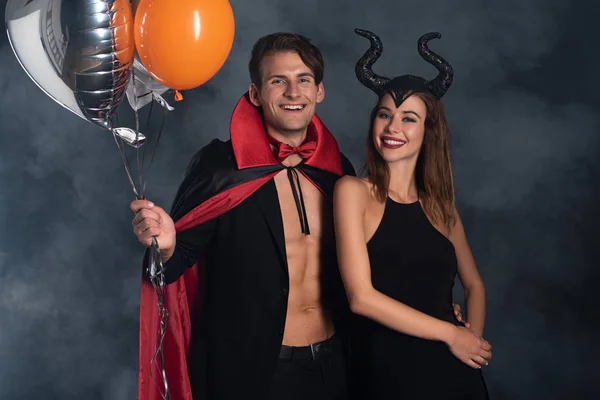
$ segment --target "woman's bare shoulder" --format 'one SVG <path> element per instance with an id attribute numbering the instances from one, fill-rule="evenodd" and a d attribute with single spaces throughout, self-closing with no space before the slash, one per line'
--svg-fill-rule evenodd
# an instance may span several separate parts
<path id="1" fill-rule="evenodd" d="M 334 194 L 354 195 L 363 196 L 368 196 L 370 192 L 371 188 L 371 184 L 367 178 L 361 178 L 347 175 L 342 177 L 336 182 Z"/>
<path id="2" fill-rule="evenodd" d="M 370 190 L 372 185 L 367 177 L 358 177 L 347 175 L 338 179 L 336 185 L 345 186 L 349 186 L 354 188 L 359 191 L 360 189 L 365 190 L 365 189 Z"/>

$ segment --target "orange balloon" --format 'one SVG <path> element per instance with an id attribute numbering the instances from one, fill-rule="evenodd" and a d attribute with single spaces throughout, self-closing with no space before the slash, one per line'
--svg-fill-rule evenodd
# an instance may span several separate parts
<path id="1" fill-rule="evenodd" d="M 139 58 L 149 72 L 159 83 L 172 89 L 181 90 L 191 89 L 201 85 L 213 77 L 223 65 L 229 54 L 234 40 L 234 15 L 228 0 L 141 0 L 137 7 L 134 23 L 135 44 Z"/>
<path id="2" fill-rule="evenodd" d="M 133 62 L 135 47 L 133 29 L 133 14 L 128 0 L 115 0 L 110 11 L 112 16 L 110 25 L 113 30 L 114 39 L 116 50 L 116 55 L 121 64 L 125 65 L 128 68 Z"/>

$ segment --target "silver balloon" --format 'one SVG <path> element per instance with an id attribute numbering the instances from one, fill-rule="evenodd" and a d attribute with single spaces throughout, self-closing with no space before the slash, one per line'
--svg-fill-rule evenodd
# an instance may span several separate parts
<path id="1" fill-rule="evenodd" d="M 51 98 L 80 117 L 122 136 L 113 130 L 113 118 L 127 87 L 135 51 L 132 10 L 128 0 L 8 0 L 5 16 L 9 41 L 20 64 L 32 80 Z M 141 145 L 144 139 L 137 132 L 134 136 L 129 131 L 123 138 L 132 145 Z"/>

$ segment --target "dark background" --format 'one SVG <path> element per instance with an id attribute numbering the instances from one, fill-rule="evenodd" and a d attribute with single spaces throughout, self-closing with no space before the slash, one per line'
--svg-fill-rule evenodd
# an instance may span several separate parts
<path id="1" fill-rule="evenodd" d="M 383 39 L 384 53 L 374 70 L 383 75 L 413 73 L 432 78 L 437 72 L 416 53 L 416 38 L 427 31 L 440 31 L 444 36 L 430 46 L 453 64 L 456 73 L 453 86 L 444 99 L 452 132 L 452 148 L 458 207 L 488 293 L 488 315 L 485 336 L 494 346 L 494 359 L 484 371 L 493 399 L 600 399 L 599 299 L 596 290 L 600 277 L 597 266 L 600 188 L 600 139 L 598 109 L 600 101 L 598 17 L 600 8 L 595 1 L 542 0 L 464 1 L 322 1 L 231 0 L 236 19 L 236 36 L 230 57 L 219 73 L 206 85 L 184 93 L 184 102 L 175 103 L 166 95 L 176 109 L 169 114 L 155 163 L 148 173 L 147 197 L 168 208 L 190 157 L 213 137 L 227 138 L 230 112 L 248 85 L 247 63 L 252 44 L 262 35 L 277 31 L 292 31 L 308 35 L 323 51 L 326 62 L 326 99 L 317 110 L 357 169 L 362 163 L 368 113 L 376 98 L 356 81 L 353 65 L 369 44 L 353 33 L 355 27 L 373 30 Z M 111 134 L 86 122 L 56 104 L 29 79 L 16 60 L 3 30 L 0 36 L 0 399 L 132 399 L 136 398 L 140 258 L 143 252 L 131 230 L 129 204 L 133 196 Z M 131 112 L 125 99 L 120 120 L 131 124 Z M 156 134 L 156 122 L 147 135 Z M 6 0 L 1 0 L 2 20 Z"/>

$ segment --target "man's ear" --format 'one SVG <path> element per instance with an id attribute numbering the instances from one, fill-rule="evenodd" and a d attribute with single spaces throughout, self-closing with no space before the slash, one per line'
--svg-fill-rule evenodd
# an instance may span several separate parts
<path id="1" fill-rule="evenodd" d="M 250 102 L 255 106 L 258 107 L 260 106 L 259 100 L 260 94 L 260 92 L 257 86 L 253 83 L 250 83 L 249 90 L 248 89 Z"/>
<path id="2" fill-rule="evenodd" d="M 322 81 L 318 86 L 317 84 L 317 89 L 318 89 L 316 101 L 318 103 L 322 102 L 325 96 L 325 91 L 324 86 Z"/>

